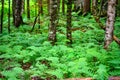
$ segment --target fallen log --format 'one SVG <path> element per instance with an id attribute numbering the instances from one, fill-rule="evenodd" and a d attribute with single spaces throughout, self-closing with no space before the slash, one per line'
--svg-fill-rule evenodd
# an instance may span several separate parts
<path id="1" fill-rule="evenodd" d="M 107 80 L 120 80 L 120 77 L 111 77 Z"/>
<path id="2" fill-rule="evenodd" d="M 67 80 L 94 80 L 91 78 L 71 78 L 69 79 L 64 79 Z"/>

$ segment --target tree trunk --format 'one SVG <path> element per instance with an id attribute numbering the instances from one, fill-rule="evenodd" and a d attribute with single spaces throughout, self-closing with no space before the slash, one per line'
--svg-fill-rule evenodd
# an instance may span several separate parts
<path id="1" fill-rule="evenodd" d="M 13 4 L 12 5 L 13 10 L 12 8 L 13 12 L 13 21 L 15 26 L 18 27 L 22 24 L 23 24 L 22 15 L 21 16 L 22 12 L 21 13 L 22 9 L 22 0 L 12 0 Z"/>
<path id="2" fill-rule="evenodd" d="M 76 8 L 76 4 L 77 0 L 74 0 L 74 11 L 76 12 L 77 11 Z"/>
<path id="3" fill-rule="evenodd" d="M 57 20 L 57 13 L 58 9 L 57 0 L 50 0 L 50 6 L 49 7 L 50 11 L 49 9 L 50 14 L 49 12 L 50 16 L 50 22 L 49 31 L 48 40 L 52 43 L 50 44 L 54 45 L 56 41 L 56 34 Z"/>
<path id="4" fill-rule="evenodd" d="M 66 43 L 68 44 L 72 44 L 72 35 L 71 26 L 72 28 L 71 22 L 72 14 L 71 16 L 72 10 L 72 0 L 68 0 L 67 5 L 67 31 L 66 35 L 68 40 L 70 40 Z"/>
<path id="5" fill-rule="evenodd" d="M 27 0 L 27 18 L 30 19 L 30 3 L 29 5 L 30 0 Z"/>
<path id="6" fill-rule="evenodd" d="M 83 15 L 84 15 L 88 12 L 90 12 L 90 0 L 84 0 L 83 5 Z"/>
<path id="7" fill-rule="evenodd" d="M 98 0 L 92 0 L 92 14 L 95 15 L 97 14 L 97 6 Z"/>
<path id="8" fill-rule="evenodd" d="M 90 0 L 75 0 L 74 3 L 75 7 L 74 8 L 76 12 L 79 12 L 79 14 L 82 13 L 84 15 L 90 11 Z"/>
<path id="9" fill-rule="evenodd" d="M 57 3 L 58 7 L 58 15 L 60 12 L 60 0 L 57 0 L 58 5 Z"/>
<path id="10" fill-rule="evenodd" d="M 74 10 L 77 12 L 81 12 L 79 13 L 83 12 L 83 10 L 84 0 L 75 0 L 74 3 Z"/>
<path id="11" fill-rule="evenodd" d="M 0 29 L 0 33 L 2 33 L 3 23 L 4 10 L 4 0 L 2 0 L 2 4 L 1 15 L 1 20 L 0 18 L 1 22 Z"/>
<path id="12" fill-rule="evenodd" d="M 107 17 L 106 26 L 105 39 L 104 48 L 107 49 L 109 45 L 113 40 L 113 36 L 114 26 L 115 16 L 115 12 L 116 0 L 108 0 L 108 4 Z"/>
<path id="13" fill-rule="evenodd" d="M 65 0 L 62 0 L 62 13 L 65 14 Z"/>
<path id="14" fill-rule="evenodd" d="M 40 12 L 43 16 L 43 4 L 42 0 L 40 0 L 41 5 L 40 6 Z"/>
<path id="15" fill-rule="evenodd" d="M 38 28 L 40 29 L 40 19 L 41 7 L 42 5 L 41 0 L 38 0 L 38 15 L 39 13 L 38 20 L 38 24 L 39 24 Z"/>
<path id="16" fill-rule="evenodd" d="M 10 34 L 10 0 L 8 0 L 8 31 Z"/>
<path id="17" fill-rule="evenodd" d="M 25 0 L 22 0 L 22 9 L 21 13 L 25 13 Z"/>
<path id="18" fill-rule="evenodd" d="M 117 10 L 117 16 L 119 16 L 120 18 L 120 0 L 117 0 L 117 7 L 116 12 Z"/>

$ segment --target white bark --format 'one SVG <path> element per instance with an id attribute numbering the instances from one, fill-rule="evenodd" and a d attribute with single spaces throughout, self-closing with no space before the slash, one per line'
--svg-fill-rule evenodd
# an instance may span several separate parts
<path id="1" fill-rule="evenodd" d="M 104 48 L 107 49 L 109 45 L 113 40 L 113 36 L 114 26 L 115 14 L 115 10 L 116 0 L 108 0 L 108 8 L 107 15 L 106 28 L 105 37 L 105 41 Z"/>

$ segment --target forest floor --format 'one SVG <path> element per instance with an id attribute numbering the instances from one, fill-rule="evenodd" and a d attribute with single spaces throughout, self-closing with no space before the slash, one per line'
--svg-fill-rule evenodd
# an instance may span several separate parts
<path id="1" fill-rule="evenodd" d="M 120 62 L 120 46 L 113 41 L 110 46 L 108 50 L 104 50 L 103 48 L 104 40 L 104 30 L 100 29 L 99 25 L 97 24 L 92 15 L 88 15 L 84 17 L 82 16 L 73 16 L 72 25 L 72 37 L 73 43 L 71 46 L 67 46 L 66 43 L 67 39 L 66 38 L 66 21 L 64 17 L 64 16 L 59 19 L 59 23 L 57 29 L 57 40 L 56 45 L 52 46 L 48 40 L 47 41 L 48 35 L 48 30 L 49 18 L 45 17 L 41 17 L 41 26 L 39 31 L 38 26 L 40 24 L 36 24 L 35 28 L 33 32 L 30 32 L 32 26 L 31 26 L 34 19 L 30 20 L 29 21 L 30 25 L 21 25 L 20 28 L 15 28 L 12 24 L 11 27 L 11 32 L 12 33 L 8 34 L 7 27 L 7 21 L 4 21 L 4 25 L 3 34 L 0 34 L 0 76 L 0 80 L 30 80 L 31 78 L 32 77 L 50 80 L 58 79 L 75 78 L 79 78 L 90 77 L 94 79 L 101 80 L 107 80 L 109 76 L 119 76 L 120 74 L 120 66 L 119 68 Z M 119 24 L 120 18 L 116 18 L 115 29 L 114 33 L 120 38 L 120 22 Z M 105 24 L 105 20 L 103 17 L 101 20 L 103 24 Z M 25 22 L 28 22 L 28 20 L 24 19 Z M 74 80 L 78 80 L 80 79 L 76 79 Z M 89 80 L 91 79 L 87 79 L 85 80 Z M 72 80 L 74 79 L 69 79 Z"/>

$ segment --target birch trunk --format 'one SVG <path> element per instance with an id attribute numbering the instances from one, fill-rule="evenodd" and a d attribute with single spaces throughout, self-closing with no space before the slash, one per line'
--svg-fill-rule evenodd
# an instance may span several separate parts
<path id="1" fill-rule="evenodd" d="M 50 11 L 49 9 L 50 14 L 49 12 L 50 18 L 50 22 L 49 31 L 48 40 L 52 43 L 50 44 L 54 45 L 56 41 L 56 34 L 57 20 L 57 15 L 58 7 L 57 3 L 58 5 L 57 0 L 50 0 L 50 6 L 49 7 Z"/>
<path id="2" fill-rule="evenodd" d="M 105 37 L 104 48 L 107 49 L 109 45 L 113 40 L 113 36 L 114 26 L 115 16 L 115 12 L 116 0 L 108 0 L 108 8 L 107 15 L 106 28 Z"/>

